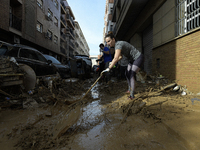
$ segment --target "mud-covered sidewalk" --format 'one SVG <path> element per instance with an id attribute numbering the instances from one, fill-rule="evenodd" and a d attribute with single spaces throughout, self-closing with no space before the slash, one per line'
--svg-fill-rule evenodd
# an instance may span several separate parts
<path id="1" fill-rule="evenodd" d="M 91 86 L 95 82 L 96 78 L 84 80 L 73 80 L 55 82 L 54 87 L 52 92 L 45 86 L 38 87 L 38 90 L 31 94 L 25 96 L 23 107 L 8 107 L 5 102 L 1 99 L 0 122 L 0 148 L 5 150 L 20 149 L 25 150 L 54 149 L 58 150 L 71 149 L 132 149 L 139 149 L 144 150 L 148 149 L 157 150 L 166 149 L 179 150 L 197 150 L 200 146 L 199 142 L 200 134 L 199 120 L 200 110 L 200 96 L 194 95 L 187 95 L 183 96 L 171 88 L 167 88 L 158 92 L 162 88 L 154 83 L 150 82 L 142 83 L 138 81 L 136 91 L 138 99 L 134 101 L 128 101 L 125 92 L 127 89 L 127 84 L 125 80 L 119 80 L 113 79 L 111 83 L 107 85 L 103 82 L 98 82 L 87 95 L 84 101 L 72 107 L 72 104 L 77 102 L 86 92 Z M 65 133 L 58 130 L 69 125 Z M 67 113 L 73 116 L 63 121 Z M 55 136 L 58 132 L 63 133 L 58 136 Z"/>

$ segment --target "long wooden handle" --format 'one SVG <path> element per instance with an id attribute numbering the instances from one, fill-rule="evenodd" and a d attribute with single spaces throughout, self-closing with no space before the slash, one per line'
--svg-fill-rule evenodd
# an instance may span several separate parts
<path id="1" fill-rule="evenodd" d="M 103 75 L 102 72 L 99 78 L 98 78 L 90 88 L 86 93 L 81 99 L 82 101 L 88 93 L 94 86 L 99 80 L 102 76 Z"/>

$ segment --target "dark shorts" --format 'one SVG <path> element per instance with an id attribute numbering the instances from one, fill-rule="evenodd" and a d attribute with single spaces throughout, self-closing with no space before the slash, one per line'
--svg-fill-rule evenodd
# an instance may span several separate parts
<path id="1" fill-rule="evenodd" d="M 142 53 L 133 63 L 133 65 L 135 65 L 139 67 L 140 69 L 141 67 L 144 62 L 144 55 Z"/>

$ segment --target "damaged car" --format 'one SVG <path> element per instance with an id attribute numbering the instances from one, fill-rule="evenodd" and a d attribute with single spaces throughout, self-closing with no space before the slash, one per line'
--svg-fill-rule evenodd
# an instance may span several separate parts
<path id="1" fill-rule="evenodd" d="M 92 63 L 91 58 L 90 60 L 89 56 L 85 55 L 77 55 L 73 56 L 75 57 L 77 64 L 77 70 L 78 76 L 82 76 L 86 78 L 90 78 L 91 77 Z"/>
<path id="2" fill-rule="evenodd" d="M 14 57 L 19 64 L 23 64 L 27 65 L 33 69 L 36 75 L 37 76 L 54 75 L 57 73 L 57 69 L 53 64 L 52 66 L 52 61 L 46 59 L 41 52 L 38 51 L 38 50 L 28 46 L 22 45 L 12 45 L 14 46 L 8 45 L 10 46 L 3 45 L 0 49 L 0 54 L 4 56 Z"/>
<path id="3" fill-rule="evenodd" d="M 49 61 L 49 60 L 53 62 L 51 63 L 56 67 L 61 78 L 66 79 L 64 78 L 69 78 L 70 76 L 70 67 L 67 65 L 60 64 L 62 63 L 60 62 L 54 57 L 49 55 L 43 54 L 45 58 Z"/>

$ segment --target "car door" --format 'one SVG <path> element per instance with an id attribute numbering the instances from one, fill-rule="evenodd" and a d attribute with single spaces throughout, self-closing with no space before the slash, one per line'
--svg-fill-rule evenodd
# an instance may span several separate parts
<path id="1" fill-rule="evenodd" d="M 52 68 L 47 62 L 47 60 L 38 52 L 37 51 L 25 48 L 21 48 L 19 54 L 20 59 L 18 61 L 19 63 L 23 63 L 29 65 L 35 72 L 37 76 L 49 75 L 54 74 L 54 70 L 52 69 L 50 70 L 49 68 L 51 67 Z"/>
<path id="2" fill-rule="evenodd" d="M 42 71 L 41 72 L 45 75 L 49 75 L 56 74 L 57 70 L 53 64 L 51 62 L 50 64 L 48 63 L 46 58 L 40 53 L 36 51 L 35 50 L 36 57 L 37 55 L 37 60 L 41 62 L 41 66 L 37 69 Z"/>

